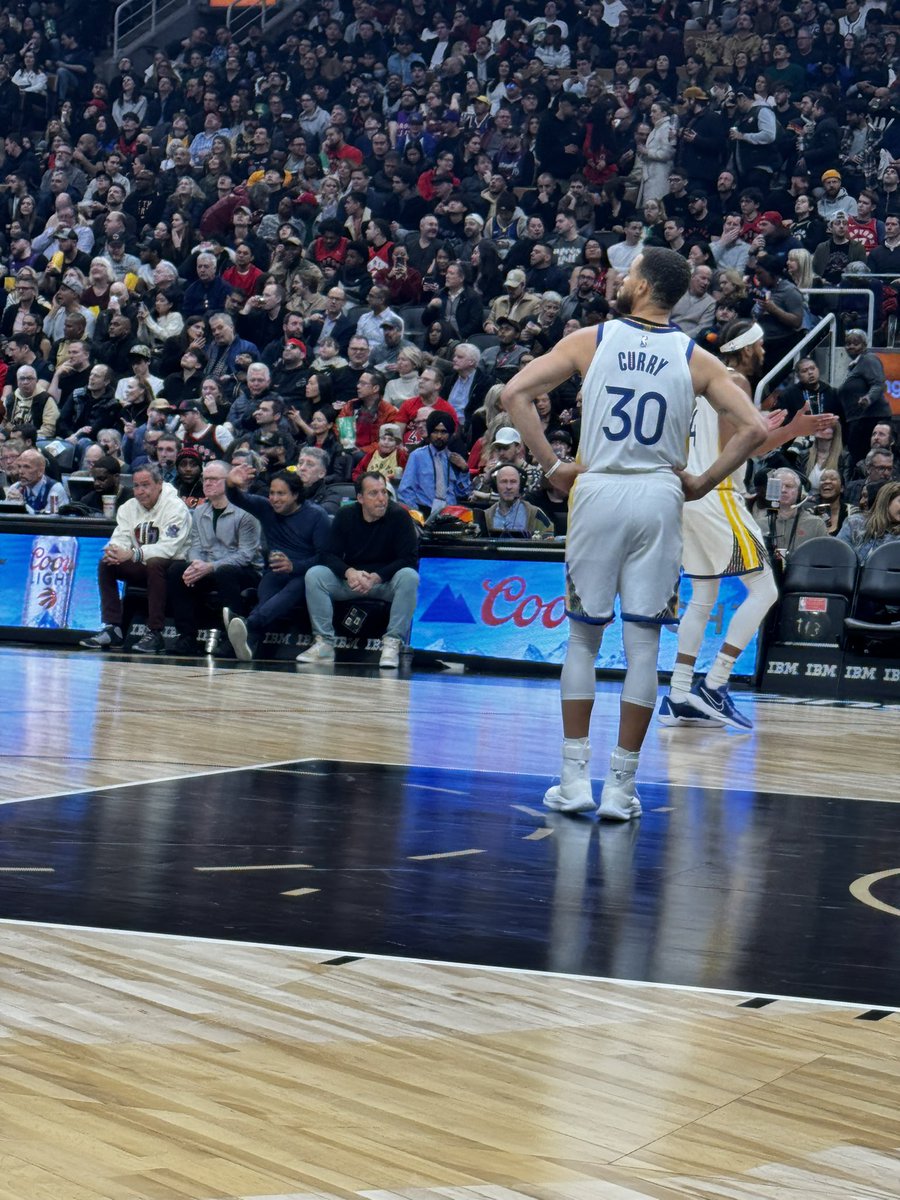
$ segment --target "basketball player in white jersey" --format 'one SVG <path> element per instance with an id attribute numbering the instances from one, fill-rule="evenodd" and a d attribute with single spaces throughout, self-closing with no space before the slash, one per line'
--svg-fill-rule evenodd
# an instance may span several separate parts
<path id="1" fill-rule="evenodd" d="M 673 604 L 681 563 L 682 502 L 703 496 L 751 455 L 766 436 L 766 424 L 720 363 L 669 322 L 670 310 L 687 289 L 690 273 L 685 259 L 669 249 L 647 248 L 634 260 L 619 288 L 616 303 L 622 318 L 573 333 L 520 371 L 503 391 L 503 403 L 546 476 L 562 491 L 572 489 L 566 551 L 569 640 L 561 681 L 564 742 L 561 782 L 545 794 L 544 805 L 565 813 L 590 812 L 597 807 L 591 791 L 589 729 L 595 694 L 595 663 L 604 628 L 613 618 L 616 596 L 620 602 L 627 669 L 621 698 L 618 740 L 602 792 L 598 815 L 604 819 L 627 821 L 642 815 L 635 784 L 639 754 L 657 700 L 657 658 L 661 624 L 675 622 Z M 582 431 L 577 465 L 558 461 L 544 435 L 534 404 L 535 397 L 560 385 L 577 372 L 582 376 Z M 729 416 L 734 432 L 708 470 L 698 477 L 684 472 L 695 395 L 705 394 L 716 411 Z"/>
<path id="2" fill-rule="evenodd" d="M 663 725 L 723 725 L 744 731 L 752 731 L 752 723 L 734 703 L 726 687 L 735 664 L 779 595 L 758 527 L 746 509 L 742 494 L 742 467 L 697 502 L 685 507 L 683 569 L 692 580 L 692 596 L 679 625 L 677 655 L 669 692 L 660 704 L 659 719 Z M 756 323 L 740 318 L 723 329 L 719 353 L 735 383 L 751 398 L 750 380 L 760 374 L 764 359 L 763 330 Z M 740 576 L 748 594 L 732 615 L 723 643 L 707 675 L 693 686 L 693 670 L 709 617 L 718 596 L 721 578 Z M 692 419 L 687 472 L 700 473 L 714 461 L 731 432 L 726 415 L 720 414 L 700 395 Z M 806 408 L 785 426 L 783 410 L 767 414 L 771 432 L 757 454 L 766 454 L 796 437 L 812 435 L 835 423 L 836 417 L 811 415 Z"/>

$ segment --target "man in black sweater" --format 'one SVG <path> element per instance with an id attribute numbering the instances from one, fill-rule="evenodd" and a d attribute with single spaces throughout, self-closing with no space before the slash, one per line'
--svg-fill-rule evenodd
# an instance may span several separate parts
<path id="1" fill-rule="evenodd" d="M 323 564 L 311 568 L 306 575 L 306 599 L 314 636 L 313 646 L 296 657 L 298 663 L 309 665 L 334 663 L 334 644 L 333 605 L 335 600 L 374 599 L 390 602 L 390 614 L 387 631 L 383 637 L 379 666 L 387 668 L 398 668 L 400 651 L 411 626 L 416 604 L 419 578 L 416 529 L 413 520 L 404 508 L 390 500 L 384 478 L 376 472 L 364 472 L 356 482 L 357 503 L 341 506 L 332 524 L 329 545 L 323 556 Z"/>

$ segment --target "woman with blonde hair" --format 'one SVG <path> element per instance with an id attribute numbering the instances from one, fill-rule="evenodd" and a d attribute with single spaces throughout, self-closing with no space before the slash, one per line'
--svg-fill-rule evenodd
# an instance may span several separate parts
<path id="1" fill-rule="evenodd" d="M 652 198 L 644 201 L 641 207 L 641 213 L 644 224 L 641 240 L 643 244 L 665 246 L 666 244 L 663 235 L 663 228 L 667 215 L 663 199 Z"/>
<path id="2" fill-rule="evenodd" d="M 900 541 L 900 483 L 887 481 L 867 485 L 870 495 L 877 487 L 877 492 L 864 517 L 860 514 L 848 517 L 838 535 L 838 540 L 847 542 L 854 550 L 860 563 L 864 563 L 875 550 L 888 543 Z"/>
<path id="3" fill-rule="evenodd" d="M 741 272 L 734 268 L 726 268 L 719 271 L 712 289 L 718 303 L 726 303 L 742 316 L 749 316 L 749 310 L 745 313 L 744 309 L 749 308 L 747 284 Z"/>
<path id="4" fill-rule="evenodd" d="M 827 470 L 839 471 L 843 452 L 843 443 L 840 425 L 836 424 L 819 432 L 812 440 L 804 471 L 809 483 L 811 492 L 817 492 L 823 473 Z"/>
<path id="5" fill-rule="evenodd" d="M 483 404 L 472 414 L 471 433 L 476 447 L 481 437 L 487 432 L 498 415 L 502 415 L 500 407 L 500 397 L 504 388 L 504 383 L 497 383 L 490 387 L 486 392 Z M 512 424 L 508 419 L 506 424 Z"/>
<path id="6" fill-rule="evenodd" d="M 384 400 L 398 408 L 405 401 L 418 395 L 419 373 L 423 363 L 423 354 L 416 346 L 410 345 L 401 347 L 397 357 L 397 376 L 388 383 L 384 391 Z"/>
<path id="7" fill-rule="evenodd" d="M 812 262 L 812 256 L 809 251 L 803 248 L 795 248 L 788 251 L 787 262 L 787 272 L 792 282 L 801 290 L 813 287 L 814 283 L 814 276 Z"/>
<path id="8" fill-rule="evenodd" d="M 476 499 L 476 492 L 482 492 L 481 498 L 490 497 L 491 490 L 486 477 L 499 460 L 492 459 L 491 450 L 500 429 L 513 427 L 511 418 L 504 412 L 497 411 L 487 424 L 484 435 L 475 442 L 468 457 L 469 473 L 474 477 L 472 494 Z M 504 385 L 495 385 L 488 391 L 488 398 L 495 389 L 498 389 L 497 401 Z M 487 484 L 486 488 L 479 489 L 478 483 Z M 486 408 L 489 401 L 486 396 Z"/>

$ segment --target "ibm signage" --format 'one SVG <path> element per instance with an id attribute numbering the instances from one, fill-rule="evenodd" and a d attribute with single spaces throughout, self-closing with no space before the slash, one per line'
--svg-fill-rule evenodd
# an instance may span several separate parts
<path id="1" fill-rule="evenodd" d="M 900 702 L 900 667 L 897 663 L 843 654 L 838 647 L 776 645 L 770 648 L 763 676 L 762 689 L 769 692 L 813 698 L 851 699 L 874 701 Z"/>

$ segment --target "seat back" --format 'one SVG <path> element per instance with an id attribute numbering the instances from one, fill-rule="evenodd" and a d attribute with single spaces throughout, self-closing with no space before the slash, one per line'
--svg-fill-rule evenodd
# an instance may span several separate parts
<path id="1" fill-rule="evenodd" d="M 863 632 L 861 625 L 900 627 L 900 541 L 884 544 L 871 553 L 861 569 L 857 592 L 848 626 L 856 632 Z M 872 635 L 878 637 L 878 629 L 872 629 Z"/>
<path id="2" fill-rule="evenodd" d="M 782 589 L 784 595 L 793 594 L 838 595 L 849 599 L 853 596 L 859 568 L 855 551 L 847 544 L 830 537 L 818 537 L 803 543 L 789 558 Z"/>
<path id="3" fill-rule="evenodd" d="M 849 545 L 829 537 L 820 537 L 804 543 L 790 556 L 783 584 L 776 639 L 778 644 L 789 645 L 795 644 L 840 645 L 844 623 L 855 589 L 859 568 L 855 552 Z"/>
<path id="4" fill-rule="evenodd" d="M 887 608 L 900 608 L 900 541 L 887 543 L 873 551 L 864 565 L 861 572 L 858 591 L 858 600 Z"/>
<path id="5" fill-rule="evenodd" d="M 413 332 L 421 332 L 424 327 L 421 320 L 426 306 L 408 306 L 401 309 L 401 314 L 404 320 L 407 335 Z"/>

